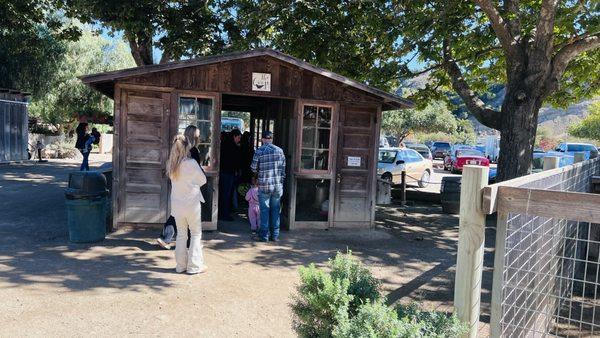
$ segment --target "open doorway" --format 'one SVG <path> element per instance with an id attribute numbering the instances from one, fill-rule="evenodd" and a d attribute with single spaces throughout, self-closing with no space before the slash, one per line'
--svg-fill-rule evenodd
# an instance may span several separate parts
<path id="1" fill-rule="evenodd" d="M 283 149 L 286 159 L 286 177 L 291 178 L 291 171 L 293 155 L 295 148 L 295 132 L 289 132 L 294 130 L 294 115 L 295 100 L 253 96 L 231 95 L 223 94 L 221 108 L 221 143 L 219 177 L 219 218 L 218 229 L 223 230 L 251 230 L 247 218 L 247 203 L 244 198 L 245 193 L 250 186 L 251 172 L 249 168 L 254 151 L 262 145 L 261 136 L 263 131 L 273 131 L 273 143 Z M 281 200 L 281 229 L 289 229 L 290 194 L 291 179 L 287 179 L 284 188 L 284 193 Z M 237 168 L 232 186 L 231 170 Z M 232 148 L 231 142 L 235 143 L 240 148 Z"/>

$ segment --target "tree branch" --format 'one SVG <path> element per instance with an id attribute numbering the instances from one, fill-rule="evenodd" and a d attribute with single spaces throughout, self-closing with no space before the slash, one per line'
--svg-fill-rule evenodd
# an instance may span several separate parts
<path id="1" fill-rule="evenodd" d="M 461 98 L 469 110 L 469 112 L 483 124 L 491 128 L 498 129 L 499 127 L 499 112 L 489 108 L 485 104 L 470 88 L 470 87 L 464 78 L 460 69 L 456 61 L 452 58 L 449 39 L 445 39 L 443 44 L 444 62 L 446 71 L 451 79 L 452 87 Z"/>
<path id="2" fill-rule="evenodd" d="M 520 6 L 520 0 L 504 0 L 504 11 L 507 13 L 514 13 L 514 18 L 507 20 L 507 24 L 509 31 L 515 40 L 520 34 L 521 26 L 519 6 Z"/>
<path id="3" fill-rule="evenodd" d="M 515 54 L 515 43 L 514 38 L 508 28 L 507 24 L 491 1 L 492 0 L 475 0 L 475 1 L 487 16 L 491 23 L 492 27 L 502 46 L 505 51 L 510 55 Z"/>
<path id="4" fill-rule="evenodd" d="M 556 10 L 558 4 L 558 0 L 543 0 L 542 2 L 539 19 L 537 24 L 532 47 L 544 53 L 549 57 L 550 57 L 552 50 L 551 48 L 553 44 L 553 33 Z"/>
<path id="5" fill-rule="evenodd" d="M 561 48 L 552 59 L 552 69 L 546 83 L 546 93 L 549 94 L 558 88 L 558 84 L 564 73 L 570 61 L 580 54 L 593 49 L 600 48 L 600 32 L 596 33 L 574 41 Z"/>
<path id="6" fill-rule="evenodd" d="M 165 50 L 164 50 L 160 60 L 159 63 L 162 64 L 166 63 L 170 61 L 171 61 L 171 53 L 169 51 Z"/>
<path id="7" fill-rule="evenodd" d="M 488 53 L 502 48 L 503 47 L 497 46 L 491 46 L 493 47 L 486 48 L 475 52 L 470 55 L 457 59 L 453 61 L 458 62 L 475 58 Z M 417 76 L 428 72 L 432 70 L 445 67 L 445 63 L 440 63 L 442 64 L 437 64 L 420 71 L 416 72 L 411 72 L 410 76 Z"/>

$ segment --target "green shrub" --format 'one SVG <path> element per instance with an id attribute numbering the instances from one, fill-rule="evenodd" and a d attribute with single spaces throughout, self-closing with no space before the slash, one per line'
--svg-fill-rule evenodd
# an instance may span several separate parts
<path id="1" fill-rule="evenodd" d="M 468 324 L 460 322 L 460 321 L 455 314 L 449 315 L 445 313 L 436 311 L 422 311 L 417 304 L 413 303 L 407 305 L 398 305 L 396 311 L 399 317 L 414 323 L 419 323 L 421 334 L 421 336 L 434 338 L 457 337 L 467 332 L 468 328 Z"/>
<path id="2" fill-rule="evenodd" d="M 430 312 L 421 311 L 417 305 L 399 306 L 395 309 L 385 304 L 379 290 L 380 284 L 362 264 L 349 252 L 345 254 L 337 253 L 336 257 L 329 262 L 330 272 L 318 269 L 313 264 L 300 268 L 300 284 L 297 288 L 297 294 L 292 305 L 294 328 L 300 337 L 334 337 L 338 338 L 381 337 L 457 337 L 466 332 L 467 326 L 459 321 L 456 316 L 434 311 Z"/>
<path id="3" fill-rule="evenodd" d="M 302 337 L 331 337 L 331 333 L 338 323 L 338 320 L 347 316 L 349 303 L 353 297 L 347 293 L 349 283 L 347 279 L 335 280 L 328 274 L 323 271 L 319 270 L 312 264 L 307 267 L 300 267 L 300 285 L 298 288 L 298 294 L 295 298 L 292 308 L 294 315 L 293 325 L 296 332 Z"/>
<path id="4" fill-rule="evenodd" d="M 357 313 L 359 307 L 363 304 L 379 300 L 381 296 L 379 289 L 381 283 L 377 279 L 373 277 L 369 270 L 362 265 L 356 258 L 352 256 L 352 252 L 349 251 L 345 254 L 338 252 L 333 260 L 330 260 L 329 265 L 331 269 L 330 275 L 335 280 L 349 280 L 348 294 L 352 295 L 353 297 L 349 305 L 350 317 Z"/>
<path id="5" fill-rule="evenodd" d="M 397 313 L 390 307 L 386 305 L 381 301 L 363 304 L 358 310 L 356 315 L 351 318 L 342 318 L 338 321 L 338 325 L 333 332 L 333 337 L 338 338 L 377 338 L 416 337 L 420 336 L 421 329 L 420 324 L 404 320 L 398 319 Z"/>

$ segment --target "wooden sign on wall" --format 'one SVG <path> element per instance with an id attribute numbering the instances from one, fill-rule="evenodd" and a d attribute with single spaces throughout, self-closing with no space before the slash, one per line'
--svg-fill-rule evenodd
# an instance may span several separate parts
<path id="1" fill-rule="evenodd" d="M 252 75 L 252 91 L 264 91 L 268 92 L 271 91 L 271 74 L 269 73 L 257 73 L 253 72 Z"/>

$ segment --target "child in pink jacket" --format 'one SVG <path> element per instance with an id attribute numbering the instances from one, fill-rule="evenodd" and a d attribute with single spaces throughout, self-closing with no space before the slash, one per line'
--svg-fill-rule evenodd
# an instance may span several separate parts
<path id="1" fill-rule="evenodd" d="M 248 217 L 250 222 L 252 234 L 255 235 L 260 225 L 260 216 L 259 199 L 259 195 L 257 182 L 256 178 L 252 178 L 252 186 L 247 192 L 245 198 L 249 202 L 248 211 Z"/>

